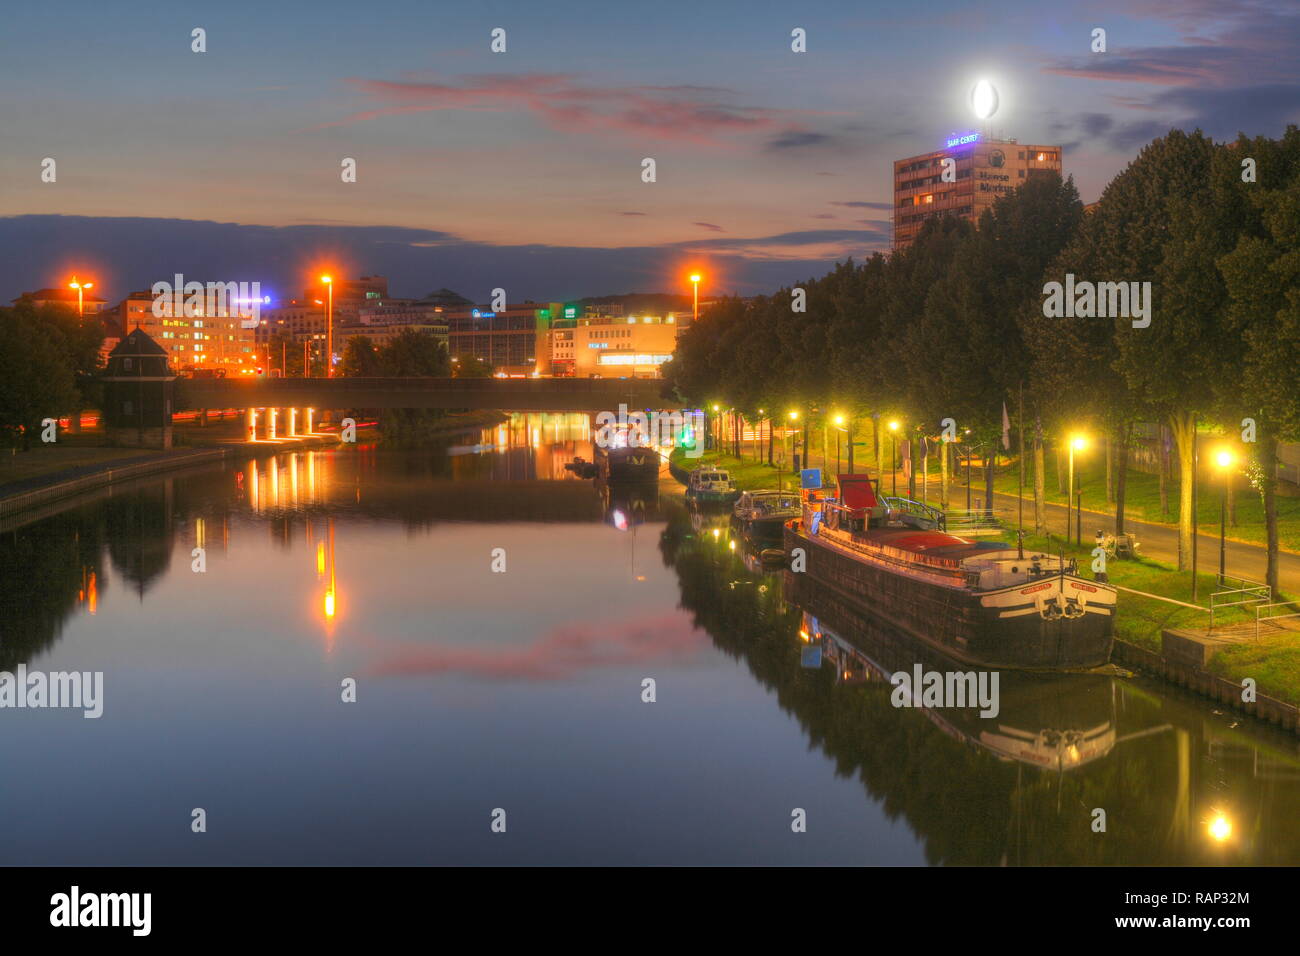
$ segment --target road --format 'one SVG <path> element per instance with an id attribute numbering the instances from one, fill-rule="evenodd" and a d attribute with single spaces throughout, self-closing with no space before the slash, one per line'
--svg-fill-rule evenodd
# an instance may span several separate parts
<path id="1" fill-rule="evenodd" d="M 1140 555 L 1177 567 L 1178 533 L 1177 528 L 1126 518 L 1125 529 L 1136 536 L 1140 544 Z M 1266 555 L 1263 547 L 1229 540 L 1226 544 L 1225 562 L 1227 576 L 1263 582 L 1266 574 Z M 1280 551 L 1279 558 L 1279 588 L 1290 595 L 1300 594 L 1300 555 Z M 1220 542 L 1217 534 L 1200 533 L 1198 537 L 1198 568 L 1204 573 L 1216 573 L 1218 568 Z M 1098 529 L 1114 530 L 1114 514 L 1100 513 L 1084 509 L 1082 519 L 1082 534 L 1085 542 L 1093 540 Z M 1066 529 L 1066 510 L 1064 505 L 1046 503 L 1048 531 L 1062 536 Z M 994 494 L 994 508 L 1001 516 L 1016 520 L 1019 505 L 1016 496 Z M 1033 514 L 1033 499 L 1025 499 L 1025 523 L 1032 530 Z"/>

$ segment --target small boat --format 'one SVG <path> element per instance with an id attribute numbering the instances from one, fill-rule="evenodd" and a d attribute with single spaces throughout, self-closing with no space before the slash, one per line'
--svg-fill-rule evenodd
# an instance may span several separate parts
<path id="1" fill-rule="evenodd" d="M 688 484 L 685 494 L 688 499 L 704 503 L 732 503 L 740 497 L 740 492 L 726 470 L 709 466 L 701 466 L 690 473 Z"/>
<path id="2" fill-rule="evenodd" d="M 781 542 L 786 522 L 800 517 L 802 505 L 799 494 L 774 490 L 759 490 L 743 492 L 734 505 L 732 522 L 743 536 L 752 541 L 764 541 Z"/>
<path id="3" fill-rule="evenodd" d="M 578 477 L 584 479 L 589 479 L 597 477 L 599 470 L 598 466 L 593 462 L 589 462 L 580 456 L 576 456 L 573 461 L 569 462 L 564 465 L 565 470 L 572 472 Z"/>
<path id="4" fill-rule="evenodd" d="M 785 526 L 785 551 L 801 550 L 807 559 L 802 572 L 842 593 L 866 611 L 959 660 L 991 667 L 1055 670 L 1084 670 L 1107 664 L 1112 647 L 1117 591 L 1100 577 L 1088 581 L 1078 571 L 1075 560 L 1002 542 L 975 541 L 946 532 L 946 515 L 932 507 L 906 499 L 880 496 L 877 480 L 866 475 L 840 475 L 840 498 L 820 498 L 809 492 L 800 516 Z"/>

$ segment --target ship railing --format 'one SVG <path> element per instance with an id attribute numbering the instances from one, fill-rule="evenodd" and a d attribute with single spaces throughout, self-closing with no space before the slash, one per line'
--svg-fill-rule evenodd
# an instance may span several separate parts
<path id="1" fill-rule="evenodd" d="M 899 517 L 906 523 L 914 523 L 931 529 L 946 530 L 947 524 L 947 517 L 945 513 L 936 508 L 915 500 L 899 497 L 884 497 L 883 500 L 893 516 Z"/>
<path id="2" fill-rule="evenodd" d="M 950 533 L 972 535 L 996 533 L 1001 533 L 1002 529 L 994 514 L 993 509 L 957 509 L 946 511 L 946 530 Z"/>

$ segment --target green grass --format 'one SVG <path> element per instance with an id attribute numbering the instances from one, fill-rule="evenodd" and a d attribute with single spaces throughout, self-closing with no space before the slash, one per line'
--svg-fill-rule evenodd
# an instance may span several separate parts
<path id="1" fill-rule="evenodd" d="M 1237 683 L 1244 677 L 1254 677 L 1262 693 L 1300 705 L 1300 633 L 1285 632 L 1230 646 L 1211 657 L 1209 671 Z M 1118 597 L 1115 628 L 1117 638 L 1158 653 L 1161 649 L 1161 630 L 1178 628 L 1201 629 L 1209 627 L 1210 614 L 1121 591 Z M 1199 600 L 1192 601 L 1190 572 L 1180 572 L 1159 562 L 1139 558 L 1108 561 L 1107 570 L 1110 584 L 1208 608 L 1209 595 L 1215 590 L 1215 575 L 1198 575 Z M 1055 553 L 1060 550 L 1079 559 L 1080 569 L 1091 569 L 1091 547 L 1064 546 L 1060 538 L 1026 535 L 1025 548 Z M 1254 623 L 1254 614 L 1249 608 L 1229 608 L 1215 616 L 1215 626 Z M 1278 595 L 1274 601 L 1291 600 L 1285 595 Z"/>
<path id="2" fill-rule="evenodd" d="M 1209 668 L 1215 674 L 1238 683 L 1245 677 L 1253 678 L 1261 692 L 1300 706 L 1300 633 L 1285 632 L 1279 635 L 1261 636 L 1260 640 L 1234 645 L 1216 654 L 1210 661 Z"/>
<path id="3" fill-rule="evenodd" d="M 1125 514 L 1129 518 L 1173 527 L 1177 525 L 1179 482 L 1175 474 L 1168 489 L 1169 514 L 1161 509 L 1158 476 L 1130 469 L 1127 477 Z M 1266 542 L 1262 499 L 1241 474 L 1233 478 L 1237 525 L 1228 524 L 1228 539 L 1263 546 Z M 1106 500 L 1104 452 L 1098 451 L 1076 462 L 1077 479 L 1081 485 L 1083 509 L 1113 514 L 1114 504 Z M 1300 498 L 1277 496 L 1279 543 L 1283 550 L 1300 552 Z M 1220 479 L 1203 477 L 1198 488 L 1198 525 L 1204 532 L 1217 531 L 1220 521 Z M 1058 492 L 1055 454 L 1049 452 L 1045 457 L 1045 498 L 1050 503 L 1065 504 L 1065 497 Z M 995 474 L 995 491 L 1015 496 L 1018 485 L 1018 463 L 1014 461 Z M 1027 462 L 1025 497 L 1032 501 L 1032 462 Z M 971 479 L 977 488 L 983 489 L 982 476 Z"/>

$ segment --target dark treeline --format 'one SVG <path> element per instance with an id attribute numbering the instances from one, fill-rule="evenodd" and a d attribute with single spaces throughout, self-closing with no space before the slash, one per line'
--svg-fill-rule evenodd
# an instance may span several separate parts
<path id="1" fill-rule="evenodd" d="M 7 446 L 20 445 L 26 450 L 40 432 L 40 424 L 44 418 L 60 418 L 97 403 L 99 392 L 93 379 L 98 367 L 103 326 L 95 319 L 81 320 L 71 308 L 59 305 L 34 306 L 30 301 L 21 301 L 11 308 L 0 308 L 0 438 Z"/>
<path id="2" fill-rule="evenodd" d="M 1010 413 L 1013 443 L 1022 425 L 1039 523 L 1043 517 L 1044 449 L 1061 450 L 1076 429 L 1102 437 L 1116 456 L 1116 530 L 1123 530 L 1123 477 L 1138 422 L 1162 425 L 1173 437 L 1180 477 L 1180 566 L 1190 564 L 1194 429 L 1208 423 L 1245 442 L 1246 473 L 1264 501 L 1271 585 L 1277 587 L 1276 443 L 1300 438 L 1300 130 L 1291 125 L 1279 140 L 1256 136 L 1221 145 L 1199 133 L 1174 130 L 1150 143 L 1108 184 L 1096 208 L 1085 214 L 1073 182 L 1051 173 L 1031 179 L 984 214 L 977 227 L 951 217 L 931 221 L 910 248 L 858 262 L 846 261 L 824 276 L 747 301 L 724 298 L 683 335 L 665 373 L 683 401 L 708 407 L 717 402 L 755 420 L 797 409 L 806 425 L 842 413 L 859 436 L 880 419 L 898 418 L 911 438 L 941 439 L 944 419 L 953 419 L 959 440 L 974 448 L 1000 448 L 1003 404 Z M 1130 315 L 1101 318 L 1045 318 L 1045 283 L 1064 283 L 1069 273 L 1080 283 L 1151 283 L 1150 326 L 1135 328 Z M 806 293 L 806 311 L 796 312 L 797 288 Z M 991 492 L 993 456 L 988 453 L 986 483 Z"/>

